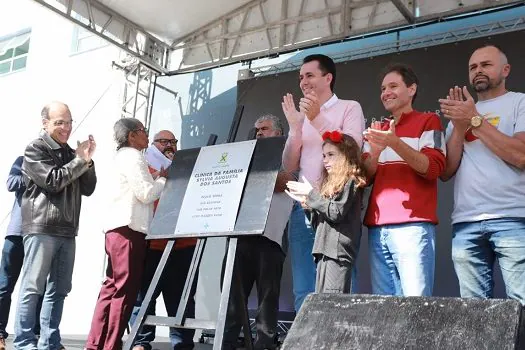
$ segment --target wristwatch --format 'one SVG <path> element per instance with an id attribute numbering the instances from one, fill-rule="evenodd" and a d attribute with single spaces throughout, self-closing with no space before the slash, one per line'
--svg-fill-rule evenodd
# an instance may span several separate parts
<path id="1" fill-rule="evenodd" d="M 472 129 L 478 128 L 482 124 L 483 120 L 483 117 L 478 115 L 474 116 L 473 116 L 470 121 L 470 125 Z"/>

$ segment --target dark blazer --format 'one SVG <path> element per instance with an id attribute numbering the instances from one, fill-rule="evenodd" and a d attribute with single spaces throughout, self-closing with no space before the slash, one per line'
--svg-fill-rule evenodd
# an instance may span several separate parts
<path id="1" fill-rule="evenodd" d="M 10 221 L 7 230 L 6 236 L 14 235 L 18 236 L 22 236 L 22 227 L 21 204 L 22 196 L 25 190 L 25 185 L 23 179 L 22 170 L 23 156 L 19 156 L 15 161 L 12 166 L 8 177 L 7 184 L 7 188 L 9 192 L 15 192 L 15 198 L 13 206 L 11 212 Z"/>
<path id="2" fill-rule="evenodd" d="M 26 147 L 22 170 L 27 188 L 22 197 L 22 229 L 24 234 L 46 234 L 60 236 L 77 236 L 82 195 L 88 196 L 93 193 L 97 182 L 94 163 L 89 164 L 84 160 L 76 156 L 75 151 L 66 144 L 62 145 L 53 140 L 47 132 L 42 132 L 39 137 Z"/>
<path id="3" fill-rule="evenodd" d="M 353 263 L 357 256 L 361 234 L 361 189 L 356 187 L 354 181 L 349 181 L 344 187 L 342 191 L 331 198 L 325 198 L 316 190 L 312 190 L 308 196 L 306 203 L 312 210 L 312 218 L 311 222 L 316 231 L 313 251 L 313 255 L 318 259 L 323 255 L 332 259 L 349 263 Z"/>

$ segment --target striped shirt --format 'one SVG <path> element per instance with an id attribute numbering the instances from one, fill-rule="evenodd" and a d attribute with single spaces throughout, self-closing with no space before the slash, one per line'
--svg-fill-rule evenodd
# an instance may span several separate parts
<path id="1" fill-rule="evenodd" d="M 429 166 L 426 174 L 419 174 L 414 170 L 393 150 L 389 147 L 382 151 L 379 158 L 372 191 L 364 221 L 365 226 L 374 226 L 415 222 L 429 222 L 437 224 L 438 220 L 436 212 L 437 206 L 437 179 L 444 170 L 446 165 L 446 146 L 442 126 L 438 116 L 433 113 L 424 113 L 415 111 L 402 115 L 395 128 L 396 135 L 404 142 L 412 148 L 426 155 L 429 160 Z M 370 148 L 369 142 L 364 143 L 363 159 L 369 156 Z M 389 130 L 389 120 L 384 120 L 382 126 L 383 130 Z"/>

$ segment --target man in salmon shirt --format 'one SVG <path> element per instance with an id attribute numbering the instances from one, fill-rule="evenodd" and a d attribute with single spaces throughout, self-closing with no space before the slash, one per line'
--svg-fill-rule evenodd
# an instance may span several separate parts
<path id="1" fill-rule="evenodd" d="M 300 88 L 304 97 L 300 99 L 298 111 L 290 92 L 283 97 L 282 108 L 289 125 L 289 132 L 283 154 L 283 165 L 285 170 L 291 173 L 299 171 L 299 178 L 305 177 L 315 188 L 319 188 L 323 169 L 322 134 L 326 131 L 339 130 L 355 139 L 358 145 L 362 147 L 362 133 L 366 127 L 362 109 L 358 102 L 350 100 L 341 100 L 333 92 L 336 79 L 336 65 L 330 57 L 318 53 L 304 58 L 300 71 Z M 298 312 L 306 296 L 315 290 L 316 269 L 312 255 L 313 244 L 315 235 L 306 213 L 300 204 L 295 202 L 289 222 L 289 245 L 291 258 L 295 309 Z"/>
<path id="2" fill-rule="evenodd" d="M 403 64 L 394 64 L 384 69 L 381 87 L 381 100 L 386 110 L 391 114 L 391 118 L 381 121 L 374 121 L 365 133 L 366 140 L 363 153 L 364 165 L 368 179 L 373 185 L 364 222 L 369 229 L 368 234 L 372 289 L 373 294 L 408 296 L 432 296 L 435 261 L 435 226 L 438 222 L 437 215 L 437 179 L 445 168 L 445 143 L 442 126 L 438 116 L 434 113 L 424 113 L 414 110 L 412 105 L 418 91 L 418 78 L 410 67 Z"/>
<path id="3" fill-rule="evenodd" d="M 175 317 L 177 312 L 179 302 L 181 298 L 197 240 L 192 238 L 177 239 L 173 251 L 151 301 L 147 314 L 155 316 L 156 298 L 162 293 L 168 316 Z M 163 130 L 155 134 L 153 142 L 146 151 L 145 156 L 151 172 L 154 177 L 169 167 L 176 151 L 178 141 L 170 131 Z M 160 260 L 168 240 L 150 240 L 146 256 L 142 285 L 129 323 L 134 323 Z M 195 329 L 170 328 L 170 339 L 173 349 L 193 349 L 194 345 L 193 340 Z M 152 350 L 151 342 L 155 340 L 155 326 L 143 325 L 134 343 L 134 350 Z M 196 286 L 194 285 L 188 300 L 186 317 L 194 319 L 195 309 L 195 302 L 194 298 Z M 158 200 L 155 204 L 155 210 L 158 203 Z"/>

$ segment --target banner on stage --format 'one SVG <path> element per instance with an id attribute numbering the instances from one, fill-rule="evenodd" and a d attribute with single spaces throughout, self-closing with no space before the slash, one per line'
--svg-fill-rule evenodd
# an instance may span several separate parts
<path id="1" fill-rule="evenodd" d="M 251 160 L 255 146 L 256 140 L 204 147 L 200 150 L 187 187 L 184 196 L 174 234 L 183 234 L 221 232 L 229 232 L 234 230 L 239 205 Z"/>

